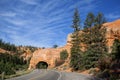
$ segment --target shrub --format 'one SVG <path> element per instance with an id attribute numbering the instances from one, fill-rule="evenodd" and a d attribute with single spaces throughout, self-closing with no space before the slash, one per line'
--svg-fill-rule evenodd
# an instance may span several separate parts
<path id="1" fill-rule="evenodd" d="M 60 52 L 60 58 L 61 60 L 65 60 L 68 56 L 68 54 L 67 50 L 64 50 Z"/>
<path id="2" fill-rule="evenodd" d="M 23 59 L 23 58 L 18 57 L 20 56 L 15 55 L 11 55 L 7 53 L 2 54 L 4 53 L 0 53 L 0 74 L 3 72 L 5 72 L 6 75 L 16 74 L 14 73 L 18 70 L 19 70 L 25 69 L 24 65 L 25 67 L 26 64 L 24 60 Z"/>

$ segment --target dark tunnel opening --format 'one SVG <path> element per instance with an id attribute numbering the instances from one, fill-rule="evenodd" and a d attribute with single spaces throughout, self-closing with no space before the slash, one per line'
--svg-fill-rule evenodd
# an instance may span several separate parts
<path id="1" fill-rule="evenodd" d="M 36 66 L 37 69 L 47 69 L 48 68 L 48 64 L 46 62 L 42 61 L 40 61 Z"/>

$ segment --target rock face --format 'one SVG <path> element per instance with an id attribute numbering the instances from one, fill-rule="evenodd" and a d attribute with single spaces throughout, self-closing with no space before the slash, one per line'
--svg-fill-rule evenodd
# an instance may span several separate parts
<path id="1" fill-rule="evenodd" d="M 107 41 L 106 46 L 107 44 L 108 48 L 109 53 L 110 53 L 112 49 L 111 48 L 113 44 L 115 39 L 120 39 L 120 19 L 118 20 L 116 20 L 116 21 L 103 24 L 103 25 L 106 29 L 106 37 Z"/>
<path id="2" fill-rule="evenodd" d="M 63 50 L 67 50 L 69 53 L 70 49 L 70 47 L 71 46 L 67 45 L 66 46 L 58 48 L 51 48 L 41 49 L 34 52 L 32 57 L 30 61 L 29 69 L 36 68 L 36 65 L 40 62 L 46 62 L 48 64 L 48 68 L 52 68 L 56 66 L 56 63 L 60 61 L 60 52 Z"/>
<path id="3" fill-rule="evenodd" d="M 52 68 L 55 67 L 56 63 L 56 61 L 60 61 L 60 52 L 63 50 L 67 50 L 69 54 L 68 59 L 70 59 L 70 55 L 71 41 L 71 35 L 73 34 L 68 34 L 67 40 L 67 44 L 65 46 L 58 48 L 54 48 L 40 49 L 34 52 L 30 61 L 29 69 L 36 68 L 36 65 L 40 62 L 42 61 L 47 63 L 48 64 L 48 68 Z M 103 24 L 103 27 L 107 28 L 106 29 L 106 37 L 107 41 L 106 45 L 108 46 L 109 50 L 110 53 L 111 51 L 111 47 L 113 44 L 115 38 L 116 38 L 120 39 L 120 20 L 116 20 L 116 21 Z"/>

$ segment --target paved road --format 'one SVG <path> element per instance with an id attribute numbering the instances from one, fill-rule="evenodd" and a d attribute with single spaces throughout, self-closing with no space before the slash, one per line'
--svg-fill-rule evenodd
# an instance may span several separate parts
<path id="1" fill-rule="evenodd" d="M 45 70 L 37 69 L 32 72 L 28 74 L 21 76 L 9 79 L 6 80 L 57 80 L 59 78 L 60 74 L 58 72 L 50 70 Z"/>
<path id="2" fill-rule="evenodd" d="M 73 72 L 69 73 L 65 72 L 60 72 L 53 70 L 39 70 L 37 69 L 32 72 L 28 74 L 22 76 L 9 79 L 6 80 L 99 80 L 101 79 L 96 79 L 90 76 L 87 76 L 82 74 L 76 73 L 71 73 Z"/>
<path id="3" fill-rule="evenodd" d="M 63 72 L 62 71 L 60 80 L 101 80 L 103 79 L 99 79 L 88 75 L 84 75 L 79 73 L 71 72 Z"/>

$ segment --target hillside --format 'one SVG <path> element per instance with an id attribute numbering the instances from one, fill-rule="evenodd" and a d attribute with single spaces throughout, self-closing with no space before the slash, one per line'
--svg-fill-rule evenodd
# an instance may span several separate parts
<path id="1" fill-rule="evenodd" d="M 23 64 L 22 66 L 27 64 L 27 66 L 28 69 L 30 69 L 36 68 L 36 65 L 40 62 L 42 61 L 43 62 L 47 63 L 49 69 L 50 68 L 54 68 L 58 70 L 69 71 L 73 71 L 69 64 L 70 64 L 70 50 L 72 46 L 71 41 L 72 40 L 71 37 L 71 33 L 69 33 L 67 39 L 67 44 L 66 42 L 65 46 L 56 48 L 49 48 L 43 49 L 30 46 L 16 46 L 12 44 L 8 43 L 3 42 L 5 41 L 0 40 L 0 53 L 4 53 L 6 56 L 11 57 L 9 56 L 13 55 L 13 60 L 14 62 L 14 55 L 16 55 L 18 56 L 15 56 L 15 58 L 17 57 L 21 58 L 22 56 L 22 60 L 26 62 L 22 63 L 19 64 Z M 111 53 L 113 44 L 115 39 L 119 39 L 120 41 L 120 20 L 116 20 L 116 21 L 105 23 L 104 23 L 102 27 L 105 28 L 106 28 L 105 39 L 106 37 L 107 42 L 106 44 L 108 48 L 108 52 Z M 67 50 L 68 54 L 68 58 L 63 62 L 65 63 L 61 65 L 56 67 L 56 64 L 61 62 L 63 60 L 60 60 L 60 52 L 64 50 Z M 85 44 L 79 44 L 83 47 L 80 47 L 84 50 L 83 51 L 85 50 Z M 87 70 L 87 71 L 81 73 L 83 73 L 88 74 L 90 71 L 91 70 Z M 82 31 L 78 32 L 81 34 L 82 34 Z M 100 69 L 96 68 L 94 69 L 98 70 Z M 15 67 L 18 67 L 19 66 L 14 67 L 16 68 L 17 70 L 18 68 Z M 3 54 L 1 55 L 5 57 Z M 29 64 L 29 68 L 28 68 L 28 64 Z M 9 60 L 10 59 L 6 60 L 9 61 Z M 30 65 L 29 62 L 29 60 L 30 61 Z M 2 61 L 1 64 L 3 64 Z M 9 63 L 10 65 L 11 63 L 11 62 Z M 18 64 L 16 63 L 15 63 L 16 65 Z M 7 73 L 10 74 L 11 74 L 11 73 Z M 13 65 L 13 61 L 12 63 Z M 11 72 L 13 73 L 15 72 Z"/>
<path id="2" fill-rule="evenodd" d="M 29 61 L 32 55 L 32 52 L 37 49 L 36 47 L 28 46 L 16 46 L 13 44 L 7 43 L 2 40 L 0 40 L 0 74 L 4 72 L 5 72 L 6 75 L 9 75 L 14 74 L 18 71 L 22 70 L 26 70 L 28 67 Z M 0 76 L 1 78 L 1 74 Z"/>
<path id="3" fill-rule="evenodd" d="M 53 49 L 52 48 L 48 49 L 42 49 L 38 50 L 33 53 L 34 54 L 31 59 L 30 61 L 29 68 L 30 69 L 35 68 L 36 64 L 41 61 L 43 61 L 51 65 L 50 66 L 50 67 L 47 68 L 51 68 L 55 67 L 55 65 L 54 60 L 55 62 L 57 58 L 58 60 L 60 56 L 60 52 L 65 49 L 69 52 L 69 56 L 63 65 L 56 67 L 55 69 L 59 70 L 68 71 L 72 71 L 72 70 L 69 65 L 70 61 L 70 49 L 72 45 L 71 44 L 71 39 L 72 41 L 71 36 L 71 34 L 68 34 L 67 41 L 66 45 L 61 48 L 57 48 Z M 102 24 L 104 25 L 102 26 L 106 28 L 106 36 L 105 36 L 107 41 L 106 45 L 107 45 L 109 53 L 112 51 L 111 46 L 112 46 L 115 39 L 120 39 L 120 20 L 117 20 L 115 21 Z M 87 74 L 91 71 L 89 70 L 87 71 L 81 73 L 83 73 Z M 55 53 L 56 57 L 50 56 L 53 55 L 54 55 Z M 86 46 L 82 45 L 82 49 L 83 48 Z M 95 68 L 95 70 L 100 70 L 96 68 Z M 80 32 L 81 34 L 81 31 Z"/>

